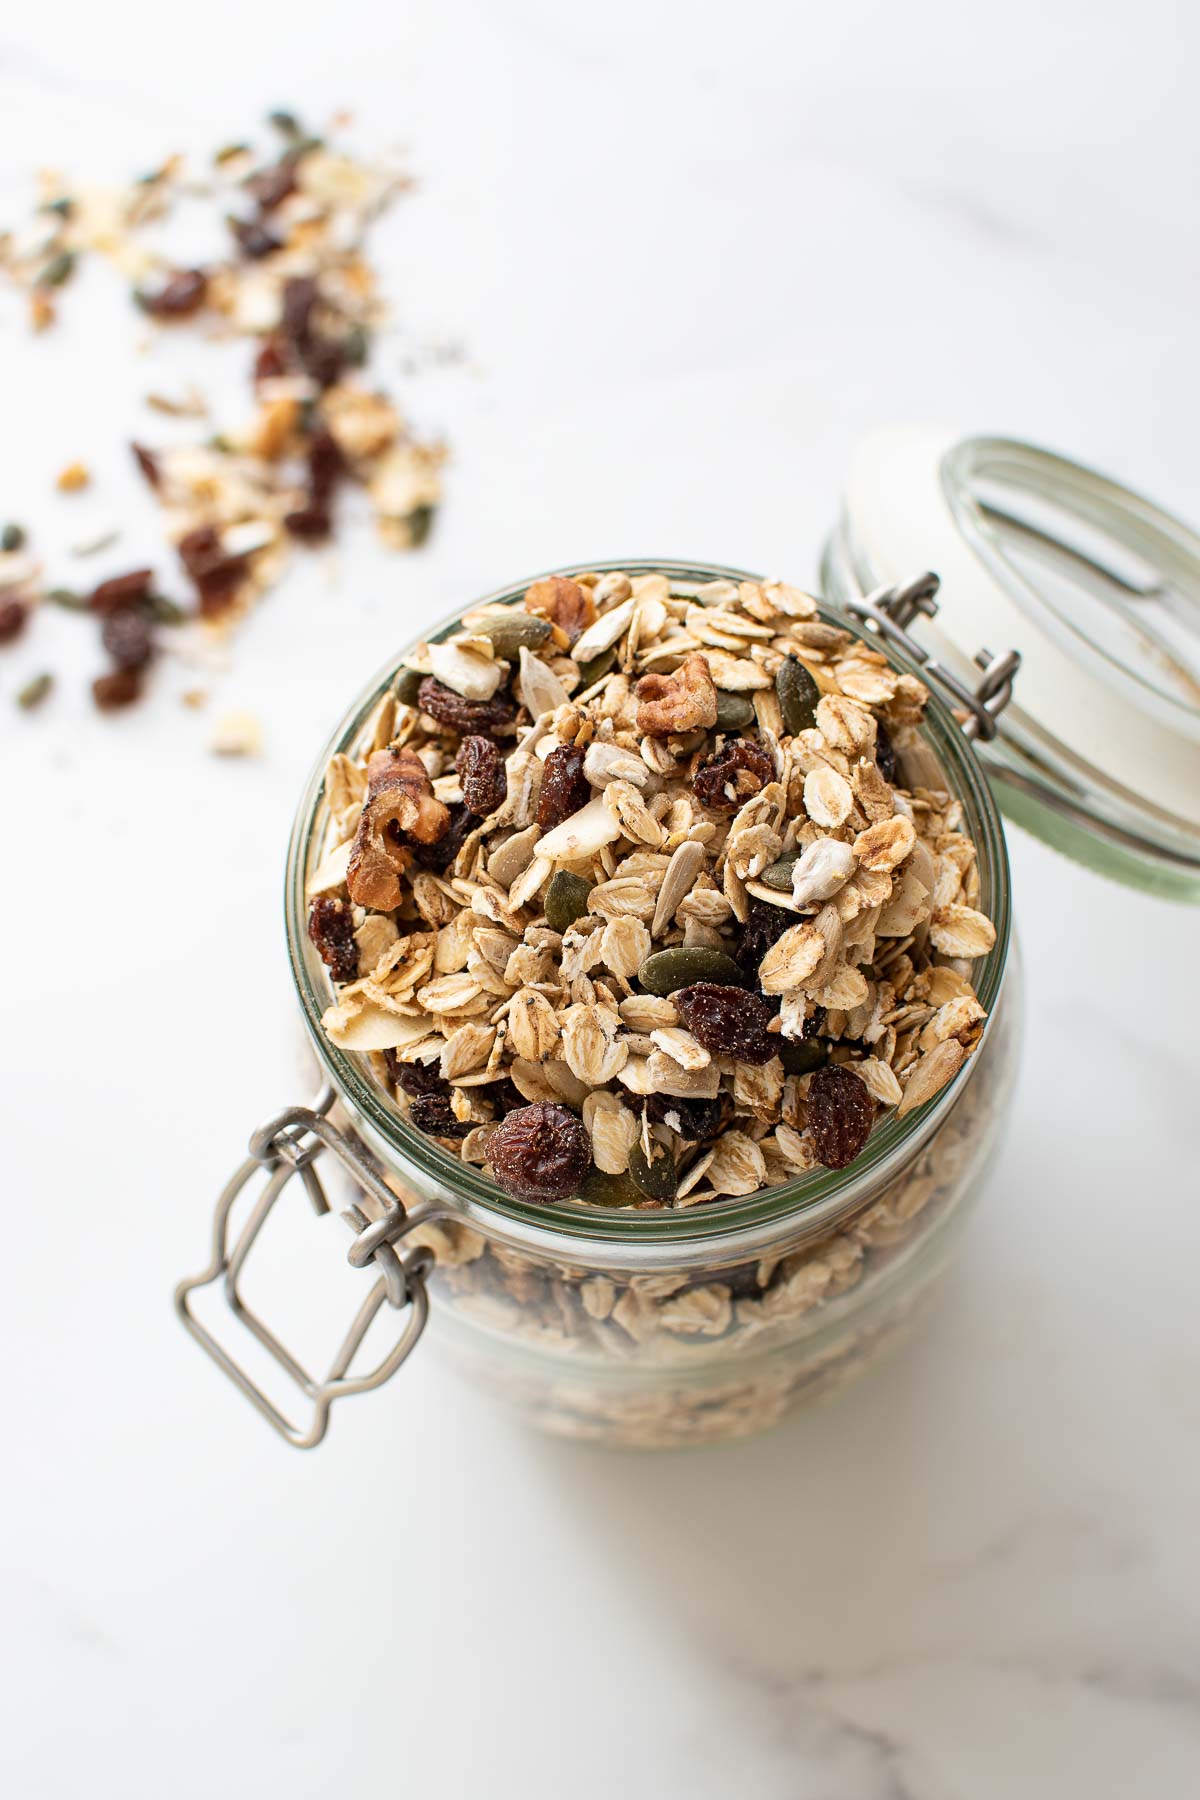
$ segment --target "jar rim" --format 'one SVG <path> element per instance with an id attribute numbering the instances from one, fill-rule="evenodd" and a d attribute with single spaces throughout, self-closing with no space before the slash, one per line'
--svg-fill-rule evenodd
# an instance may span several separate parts
<path id="1" fill-rule="evenodd" d="M 341 1050 L 328 1040 L 320 1018 L 334 997 L 327 973 L 308 937 L 306 883 L 318 849 L 325 772 L 332 755 L 351 752 L 394 683 L 409 644 L 375 676 L 340 720 L 313 768 L 296 810 L 287 855 L 284 902 L 289 961 L 303 1017 L 323 1073 L 377 1146 L 425 1189 L 441 1195 L 447 1215 L 524 1242 L 579 1241 L 680 1246 L 761 1231 L 771 1234 L 783 1222 L 826 1226 L 848 1213 L 901 1168 L 940 1126 L 977 1064 L 978 1051 L 933 1101 L 900 1120 L 893 1114 L 875 1127 L 864 1151 L 847 1170 L 813 1170 L 786 1184 L 685 1209 L 656 1211 L 604 1208 L 582 1203 L 533 1204 L 512 1199 L 482 1173 L 416 1130 L 368 1070 L 364 1053 Z M 978 858 L 981 906 L 996 926 L 996 945 L 978 965 L 976 991 L 990 1021 L 1003 979 L 1011 933 L 1011 882 L 1002 822 L 983 767 L 947 706 L 932 692 L 920 732 L 944 767 L 951 793 L 962 802 Z M 719 579 L 760 582 L 766 578 L 732 566 L 643 557 L 567 564 L 511 583 L 458 609 L 413 641 L 437 641 L 456 629 L 464 611 L 518 601 L 535 580 L 582 571 L 662 574 L 675 583 L 701 584 Z M 895 646 L 865 631 L 859 620 L 820 600 L 820 617 L 881 650 L 899 671 L 921 678 L 919 668 Z"/>

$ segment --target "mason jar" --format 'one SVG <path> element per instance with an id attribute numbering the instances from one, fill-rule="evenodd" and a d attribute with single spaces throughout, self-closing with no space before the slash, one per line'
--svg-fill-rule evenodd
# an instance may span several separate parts
<path id="1" fill-rule="evenodd" d="M 456 1372 L 530 1424 L 564 1436 L 635 1447 L 689 1447 L 759 1432 L 859 1375 L 905 1338 L 947 1269 L 1007 1116 L 1020 1047 L 1022 1001 L 1000 801 L 1019 794 L 1022 819 L 1050 835 L 1066 804 L 1041 763 L 1036 810 L 1029 764 L 1014 778 L 1005 730 L 1019 656 L 986 650 L 960 618 L 933 647 L 923 631 L 943 623 L 973 586 L 967 570 L 938 610 L 936 577 L 859 579 L 887 559 L 887 538 L 852 500 L 826 555 L 825 620 L 857 633 L 932 691 L 917 746 L 905 753 L 905 779 L 950 791 L 977 850 L 980 907 L 995 924 L 995 945 L 971 973 L 988 1021 L 982 1043 L 954 1079 L 923 1107 L 876 1123 L 863 1152 L 844 1170 L 817 1169 L 779 1186 L 690 1208 L 640 1211 L 577 1202 L 524 1203 L 411 1127 L 369 1056 L 337 1048 L 320 1027 L 333 990 L 305 927 L 309 881 L 330 846 L 323 777 L 331 756 L 368 750 L 400 672 L 400 657 L 359 696 L 320 755 L 296 813 L 286 869 L 286 940 L 300 1009 L 326 1082 L 313 1105 L 290 1107 L 252 1136 L 249 1155 L 219 1200 L 211 1264 L 178 1289 L 175 1303 L 187 1327 L 277 1431 L 301 1448 L 321 1440 L 334 1399 L 383 1385 L 423 1334 Z M 315 1165 L 324 1152 L 349 1180 L 350 1263 L 375 1277 L 327 1376 L 313 1377 L 244 1302 L 237 1279 L 268 1212 L 296 1176 L 318 1212 L 329 1204 Z M 1193 898 L 1200 890 L 1200 817 L 1173 819 L 1168 844 L 1145 829 L 1135 845 L 1099 807 L 1086 858 L 1127 879 Z M 194 1311 L 194 1290 L 220 1280 L 231 1308 L 307 1403 L 303 1414 L 274 1401 Z M 954 501 L 1063 560 L 1075 558 L 1075 581 L 1113 583 L 1109 560 L 1041 524 L 1042 541 L 1013 525 L 1014 511 L 970 492 L 979 467 L 958 455 Z M 679 594 L 711 581 L 762 579 L 727 567 L 628 558 L 587 568 L 664 575 Z M 384 1309 L 397 1326 L 393 1347 L 373 1369 L 353 1372 L 369 1324 Z M 1131 507 L 1142 532 L 1144 504 L 1114 489 L 1104 522 L 1121 536 Z M 473 605 L 519 602 L 526 579 Z M 1078 778 L 1072 830 L 1088 830 Z M 426 637 L 433 642 L 457 628 L 458 615 Z M 234 1211 L 248 1203 L 249 1218 L 234 1232 Z M 1003 559 L 988 566 L 988 580 L 1001 583 Z M 1187 576 L 1200 594 L 1200 555 Z M 980 610 L 978 579 L 964 611 Z M 897 511 L 910 516 L 911 479 Z"/>

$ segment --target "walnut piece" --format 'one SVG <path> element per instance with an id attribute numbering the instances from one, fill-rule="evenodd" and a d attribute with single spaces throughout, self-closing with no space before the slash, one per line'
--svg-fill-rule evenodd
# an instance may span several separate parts
<path id="1" fill-rule="evenodd" d="M 437 843 L 445 834 L 451 821 L 447 807 L 434 796 L 429 776 L 418 756 L 412 751 L 383 749 L 372 753 L 367 766 L 367 799 L 350 854 L 346 879 L 351 899 L 358 905 L 386 912 L 399 905 L 401 897 L 400 873 L 408 866 L 412 856 L 391 828 L 424 844 Z"/>
<path id="2" fill-rule="evenodd" d="M 663 675 L 653 673 L 643 676 L 636 686 L 638 729 L 652 736 L 665 736 L 701 729 L 711 729 L 716 723 L 717 699 L 708 661 L 702 653 L 691 653 L 673 674 Z"/>
<path id="3" fill-rule="evenodd" d="M 551 576 L 532 584 L 525 594 L 524 605 L 526 611 L 547 618 L 562 631 L 572 645 L 583 631 L 596 620 L 596 608 L 591 593 L 579 583 L 561 576 Z"/>

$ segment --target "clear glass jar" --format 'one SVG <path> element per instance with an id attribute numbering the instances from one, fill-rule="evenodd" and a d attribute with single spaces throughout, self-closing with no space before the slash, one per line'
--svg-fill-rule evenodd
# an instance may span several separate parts
<path id="1" fill-rule="evenodd" d="M 702 1444 L 761 1430 L 865 1369 L 906 1331 L 950 1256 L 1007 1110 L 1020 1037 L 1019 973 L 1010 954 L 1009 872 L 1000 816 L 971 746 L 948 709 L 934 697 L 923 732 L 926 783 L 946 787 L 961 800 L 980 863 L 980 907 L 996 922 L 996 946 L 975 970 L 975 987 L 990 1017 L 985 1039 L 956 1080 L 924 1109 L 878 1124 L 865 1150 L 847 1172 L 820 1170 L 781 1187 L 688 1210 L 655 1212 L 520 1203 L 411 1127 L 365 1058 L 333 1047 L 319 1025 L 331 995 L 325 969 L 307 936 L 306 882 L 325 852 L 322 776 L 332 754 L 360 752 L 398 673 L 394 664 L 366 690 L 322 753 L 298 810 L 287 863 L 287 931 L 292 968 L 307 1028 L 345 1116 L 417 1223 L 405 1237 L 434 1256 L 427 1275 L 434 1342 L 468 1379 L 546 1430 L 604 1442 L 645 1446 Z M 733 569 L 656 562 L 591 565 L 667 574 L 674 584 L 757 578 Z M 528 582 L 487 597 L 489 602 L 518 601 Z M 892 645 L 897 668 L 917 671 Z M 454 619 L 430 637 L 455 630 Z"/>

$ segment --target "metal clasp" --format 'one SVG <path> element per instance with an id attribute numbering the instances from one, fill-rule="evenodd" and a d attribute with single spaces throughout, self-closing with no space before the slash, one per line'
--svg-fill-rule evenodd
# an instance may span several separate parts
<path id="1" fill-rule="evenodd" d="M 846 605 L 867 625 L 901 647 L 948 696 L 952 705 L 967 714 L 960 722 L 965 736 L 990 742 L 997 734 L 999 717 L 1012 698 L 1014 680 L 1022 662 L 1015 648 L 995 657 L 990 650 L 980 649 L 973 660 L 983 673 L 978 685 L 973 691 L 933 657 L 909 632 L 908 627 L 918 616 L 934 619 L 940 606 L 936 598 L 941 578 L 927 570 L 906 584 L 880 587 L 861 599 L 850 598 Z"/>
<path id="2" fill-rule="evenodd" d="M 202 1273 L 179 1283 L 174 1304 L 185 1327 L 224 1373 L 286 1441 L 298 1448 L 312 1448 L 324 1437 L 332 1404 L 341 1397 L 380 1388 L 410 1355 L 429 1317 L 425 1279 L 434 1257 L 422 1246 L 402 1252 L 395 1247 L 405 1235 L 434 1212 L 427 1203 L 405 1208 L 357 1143 L 330 1123 L 327 1115 L 335 1100 L 332 1088 L 326 1086 L 311 1107 L 290 1107 L 253 1134 L 248 1156 L 221 1193 L 215 1210 L 211 1261 Z M 237 1284 L 253 1244 L 287 1184 L 298 1175 L 318 1217 L 331 1211 L 324 1187 L 313 1165 L 324 1150 L 329 1149 L 381 1211 L 373 1222 L 356 1203 L 341 1215 L 356 1233 L 347 1258 L 356 1269 L 374 1265 L 380 1275 L 361 1305 L 324 1378 L 314 1379 L 242 1298 Z M 307 1427 L 291 1422 L 197 1317 L 189 1301 L 193 1292 L 221 1280 L 227 1305 L 314 1407 Z M 349 1370 L 371 1324 L 384 1302 L 407 1315 L 397 1343 L 375 1368 L 353 1377 Z M 259 1173 L 269 1177 L 234 1245 L 228 1244 L 231 1209 L 248 1184 Z"/>

